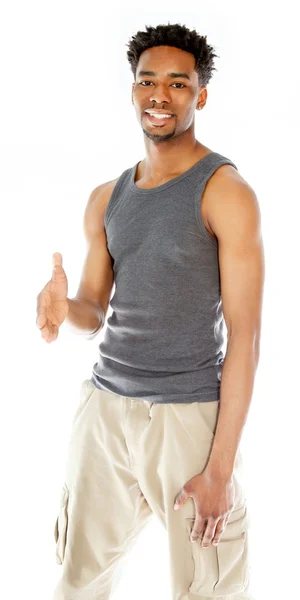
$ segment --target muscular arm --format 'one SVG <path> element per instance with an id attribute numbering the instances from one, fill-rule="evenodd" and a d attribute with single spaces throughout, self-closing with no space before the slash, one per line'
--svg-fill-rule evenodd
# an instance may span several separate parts
<path id="1" fill-rule="evenodd" d="M 264 256 L 259 205 L 255 193 L 233 167 L 222 167 L 210 190 L 207 206 L 207 216 L 210 226 L 218 240 L 220 276 L 223 311 L 228 333 L 227 350 L 223 365 L 220 393 L 220 407 L 213 445 L 206 469 L 225 477 L 230 476 L 233 470 L 235 458 L 250 405 L 259 355 L 264 276 Z"/>
<path id="2" fill-rule="evenodd" d="M 107 247 L 107 242 L 104 224 L 104 214 L 112 189 L 112 182 L 108 182 L 97 187 L 90 195 L 84 214 L 84 232 L 87 243 L 87 252 L 77 293 L 74 298 L 68 299 L 69 311 L 67 318 L 67 323 L 76 333 L 83 334 L 89 339 L 93 339 L 104 324 L 114 280 L 112 260 Z"/>

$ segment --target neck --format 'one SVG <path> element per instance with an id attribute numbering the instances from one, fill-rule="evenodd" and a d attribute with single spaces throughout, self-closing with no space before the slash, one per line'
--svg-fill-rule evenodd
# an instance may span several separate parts
<path id="1" fill-rule="evenodd" d="M 193 120 L 190 126 L 183 132 L 170 139 L 164 141 L 158 142 L 149 138 L 144 132 L 144 139 L 146 156 L 140 164 L 138 169 L 140 177 L 148 181 L 155 182 L 179 174 L 188 168 L 210 150 L 199 142 L 195 136 L 195 124 Z"/>
<path id="2" fill-rule="evenodd" d="M 186 144 L 181 144 L 177 142 L 176 144 L 171 144 L 169 139 L 166 143 L 154 144 L 146 145 L 146 158 L 139 163 L 137 177 L 138 180 L 142 179 L 149 182 L 158 183 L 165 178 L 175 176 L 186 170 L 211 150 L 196 140 L 192 143 Z"/>

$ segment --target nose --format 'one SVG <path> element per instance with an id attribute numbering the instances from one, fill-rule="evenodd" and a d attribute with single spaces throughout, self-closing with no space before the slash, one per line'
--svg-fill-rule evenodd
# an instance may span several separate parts
<path id="1" fill-rule="evenodd" d="M 156 85 L 154 90 L 153 88 L 152 93 L 149 99 L 151 101 L 149 102 L 154 101 L 159 104 L 163 103 L 164 102 L 170 102 L 171 98 L 170 99 L 170 94 L 166 86 L 162 85 Z"/>

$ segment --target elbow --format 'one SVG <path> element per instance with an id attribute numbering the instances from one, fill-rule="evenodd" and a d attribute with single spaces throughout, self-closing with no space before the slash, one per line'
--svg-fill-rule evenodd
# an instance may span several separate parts
<path id="1" fill-rule="evenodd" d="M 96 330 L 95 330 L 91 333 L 86 335 L 85 338 L 85 339 L 89 340 L 93 340 L 98 334 L 104 325 L 105 321 L 105 316 L 103 312 L 99 320 L 100 325 L 98 326 Z"/>

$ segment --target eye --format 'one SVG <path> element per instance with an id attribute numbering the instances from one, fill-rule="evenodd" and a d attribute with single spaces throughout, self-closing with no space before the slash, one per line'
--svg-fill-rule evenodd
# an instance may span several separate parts
<path id="1" fill-rule="evenodd" d="M 177 82 L 171 85 L 177 85 L 175 86 L 179 85 L 183 87 L 187 87 L 185 85 L 179 82 Z M 141 85 L 142 85 L 146 83 L 153 83 L 153 82 L 146 80 L 148 81 L 143 81 L 138 84 Z M 181 88 L 175 88 L 178 89 L 183 89 Z M 143 87 L 147 87 L 149 86 L 145 86 Z"/>

